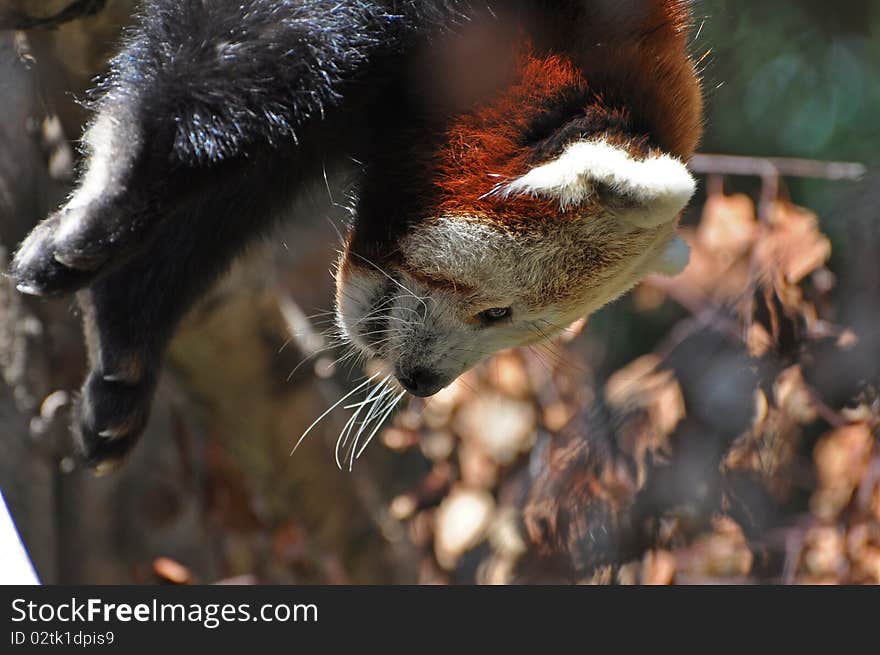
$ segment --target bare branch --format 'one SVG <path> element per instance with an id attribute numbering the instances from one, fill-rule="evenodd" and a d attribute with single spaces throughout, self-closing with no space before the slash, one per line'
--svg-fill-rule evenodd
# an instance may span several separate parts
<path id="1" fill-rule="evenodd" d="M 857 181 L 865 175 L 867 169 L 863 164 L 852 162 L 835 162 L 790 158 L 766 158 L 710 154 L 698 154 L 693 156 L 689 163 L 691 170 L 697 173 L 753 176 L 765 178 L 774 177 L 797 177 L 818 178 L 832 180 L 848 180 Z"/>
<path id="2" fill-rule="evenodd" d="M 65 23 L 85 17 L 95 15 L 104 9 L 107 0 L 74 0 L 69 5 L 54 15 L 43 17 L 37 17 L 26 14 L 14 8 L 8 8 L 0 9 L 0 30 L 53 29 Z"/>

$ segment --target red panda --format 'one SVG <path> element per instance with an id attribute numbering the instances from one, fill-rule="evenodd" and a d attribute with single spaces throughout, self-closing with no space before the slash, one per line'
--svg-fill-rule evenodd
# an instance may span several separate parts
<path id="1" fill-rule="evenodd" d="M 146 0 L 99 93 L 84 141 L 84 162 L 79 184 L 66 204 L 35 228 L 16 253 L 11 272 L 22 292 L 48 296 L 78 290 L 92 362 L 74 428 L 87 462 L 104 468 L 127 454 L 146 423 L 163 353 L 178 321 L 246 244 L 286 213 L 302 188 L 334 164 L 359 161 L 358 202 L 337 273 L 337 310 L 339 329 L 367 356 L 379 359 L 405 390 L 422 397 L 436 392 L 481 359 L 500 349 L 548 338 L 623 293 L 649 271 L 673 272 L 686 261 L 686 251 L 674 235 L 678 216 L 695 189 L 685 165 L 702 131 L 699 80 L 687 48 L 690 8 L 685 0 L 613 0 L 488 2 L 359 0 L 327 3 L 310 0 Z"/>
<path id="2" fill-rule="evenodd" d="M 624 292 L 650 271 L 676 272 L 686 260 L 686 245 L 673 237 L 678 216 L 695 189 L 684 163 L 693 152 L 701 131 L 701 96 L 693 63 L 685 52 L 689 16 L 685 2 L 587 3 L 565 24 L 543 33 L 541 46 L 520 35 L 514 70 L 506 87 L 472 109 L 450 117 L 436 143 L 406 160 L 427 181 L 419 194 L 419 211 L 382 241 L 355 225 L 339 267 L 337 302 L 342 330 L 366 354 L 387 360 L 398 381 L 413 395 L 432 395 L 484 357 L 499 350 L 547 339 Z"/>

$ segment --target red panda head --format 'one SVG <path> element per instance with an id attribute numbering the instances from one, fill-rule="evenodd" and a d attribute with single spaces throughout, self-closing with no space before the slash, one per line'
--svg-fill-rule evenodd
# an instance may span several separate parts
<path id="1" fill-rule="evenodd" d="M 338 323 L 345 334 L 366 355 L 383 360 L 405 389 L 418 395 L 431 395 L 483 358 L 499 350 L 545 340 L 628 290 L 649 271 L 676 272 L 687 262 L 687 248 L 674 234 L 678 218 L 696 187 L 682 160 L 690 156 L 700 132 L 700 95 L 694 67 L 684 48 L 684 4 L 668 0 L 638 3 L 637 16 L 589 15 L 591 28 L 574 37 L 555 27 L 557 43 L 522 46 L 513 76 L 505 88 L 471 110 L 454 114 L 445 122 L 440 137 L 418 145 L 406 163 L 418 185 L 418 208 L 402 219 L 388 221 L 391 233 L 377 239 L 375 224 L 355 223 L 337 272 Z M 614 19 L 616 31 L 605 34 L 602 27 Z M 597 41 L 597 30 L 609 39 Z"/>

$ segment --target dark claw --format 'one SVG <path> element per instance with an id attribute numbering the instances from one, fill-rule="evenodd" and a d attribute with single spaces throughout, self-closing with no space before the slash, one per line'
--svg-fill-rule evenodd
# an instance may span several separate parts
<path id="1" fill-rule="evenodd" d="M 155 384 L 152 377 L 135 385 L 106 380 L 98 372 L 92 372 L 83 387 L 82 396 L 74 411 L 74 434 L 86 464 L 98 473 L 110 472 L 107 468 L 122 461 L 136 443 L 147 422 Z"/>
<path id="2" fill-rule="evenodd" d="M 25 240 L 14 257 L 9 274 L 16 283 L 16 288 L 21 292 L 29 295 L 46 296 L 56 296 L 70 293 L 88 284 L 95 275 L 91 272 L 71 269 L 56 260 L 54 234 L 60 218 L 56 215 L 42 222 Z"/>

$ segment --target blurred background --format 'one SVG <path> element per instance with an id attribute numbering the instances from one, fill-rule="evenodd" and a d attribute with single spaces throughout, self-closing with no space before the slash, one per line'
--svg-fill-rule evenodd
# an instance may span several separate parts
<path id="1" fill-rule="evenodd" d="M 82 338 L 73 302 L 23 298 L 0 277 L 0 486 L 43 580 L 48 583 L 439 583 L 584 582 L 617 583 L 771 582 L 880 583 L 880 239 L 878 158 L 880 101 L 880 3 L 856 0 L 783 2 L 697 0 L 693 50 L 701 59 L 707 104 L 707 130 L 695 168 L 701 189 L 682 223 L 693 252 L 689 269 L 674 279 L 655 277 L 551 344 L 498 355 L 431 400 L 410 400 L 348 472 L 336 469 L 332 449 L 349 413 L 336 410 L 291 457 L 291 448 L 308 425 L 364 375 L 334 361 L 342 352 L 321 351 L 333 294 L 330 273 L 344 214 L 321 187 L 304 207 L 316 220 L 279 231 L 249 253 L 188 318 L 173 344 L 149 428 L 126 467 L 109 478 L 95 478 L 79 468 L 67 430 L 69 406 L 85 372 Z M 103 67 L 133 9 L 130 0 L 109 0 L 101 11 L 50 30 L 0 31 L 0 268 L 29 229 L 57 205 L 69 188 L 85 112 L 78 101 Z M 0 21 L 12 8 L 47 17 L 69 3 L 0 0 Z"/>

